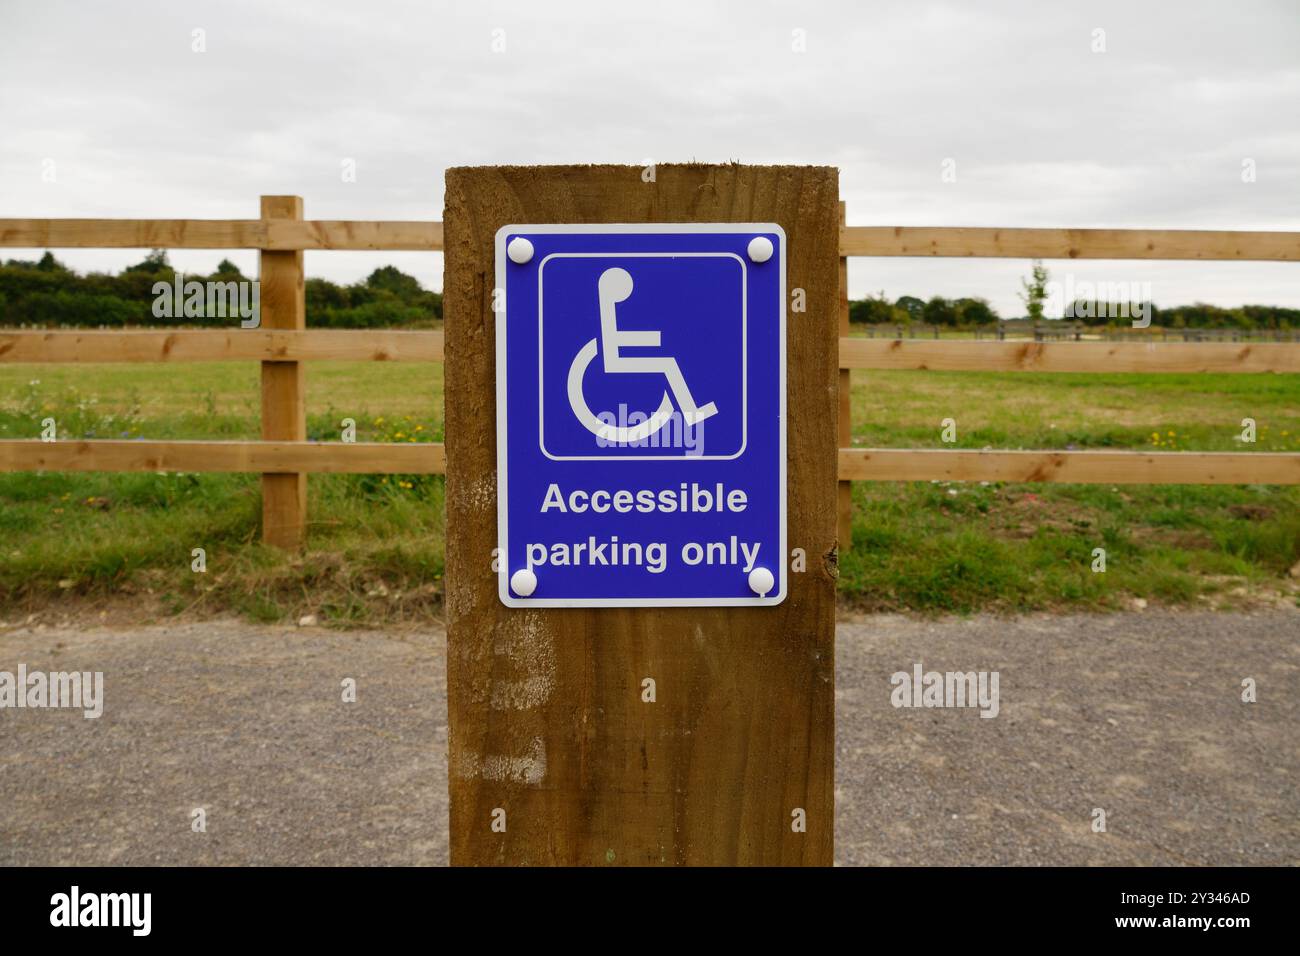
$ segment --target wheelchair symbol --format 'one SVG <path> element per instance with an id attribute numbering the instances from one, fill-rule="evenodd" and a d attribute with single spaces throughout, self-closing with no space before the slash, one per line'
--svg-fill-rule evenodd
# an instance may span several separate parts
<path id="1" fill-rule="evenodd" d="M 674 407 L 669 395 L 670 390 L 680 407 L 686 424 L 692 427 L 718 413 L 715 402 L 697 406 L 676 360 L 670 356 L 630 357 L 619 354 L 622 347 L 659 347 L 662 334 L 658 331 L 620 331 L 617 326 L 616 304 L 625 301 L 633 292 L 633 279 L 625 269 L 614 267 L 604 271 L 598 281 L 600 332 L 604 370 L 608 373 L 662 373 L 667 378 L 669 389 L 664 392 L 658 408 L 646 421 L 633 426 L 620 427 L 602 420 L 592 413 L 583 393 L 583 381 L 586 370 L 597 354 L 599 340 L 593 337 L 579 351 L 571 363 L 567 382 L 568 398 L 574 414 L 587 429 L 608 444 L 627 444 L 641 441 L 664 427 L 672 418 Z"/>

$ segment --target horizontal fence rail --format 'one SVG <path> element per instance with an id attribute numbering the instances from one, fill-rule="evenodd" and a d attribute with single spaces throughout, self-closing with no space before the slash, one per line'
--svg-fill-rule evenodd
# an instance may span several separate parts
<path id="1" fill-rule="evenodd" d="M 1103 451 L 1074 452 L 840 448 L 838 464 L 839 480 L 904 481 L 977 481 L 1142 484 L 1300 484 L 1300 455 L 1284 453 L 1227 453 Z M 445 450 L 441 443 L 381 443 L 216 441 L 74 440 L 0 440 L 0 471 L 54 471 L 441 474 L 445 472 Z"/>
<path id="2" fill-rule="evenodd" d="M 0 440 L 0 471 L 229 472 L 284 473 L 439 474 L 445 472 L 445 452 L 442 443 L 364 443 L 324 442 L 91 440 L 71 440 L 48 442 L 37 440 Z"/>
<path id="3" fill-rule="evenodd" d="M 381 330 L 341 330 L 275 331 L 254 330 L 96 331 L 0 331 L 0 363 L 88 363 L 260 361 L 308 361 L 312 360 L 441 362 L 444 357 L 443 332 Z M 843 336 L 838 343 L 841 369 L 977 371 L 1227 373 L 1300 373 L 1300 348 L 1288 344 L 1096 342 L 1039 343 L 865 339 Z"/>
<path id="4" fill-rule="evenodd" d="M 257 249 L 268 251 L 328 250 L 438 251 L 443 248 L 443 223 L 430 221 L 226 220 L 39 219 L 0 219 L 0 247 L 43 248 Z"/>
<path id="5" fill-rule="evenodd" d="M 967 371 L 1112 372 L 1179 373 L 1229 372 L 1233 373 L 1300 372 L 1300 347 L 1288 344 L 1225 343 L 1065 342 L 964 341 L 840 338 L 840 367 L 851 369 L 894 369 Z"/>
<path id="6" fill-rule="evenodd" d="M 267 331 L 252 329 L 223 331 L 199 330 L 154 331 L 36 331 L 0 332 L 0 363 L 81 363 L 263 361 L 336 360 L 367 361 L 443 361 L 443 333 L 439 331 L 347 330 Z"/>
<path id="7" fill-rule="evenodd" d="M 841 228 L 840 253 L 845 256 L 977 257 L 1043 259 L 1132 259 L 1280 261 L 1300 261 L 1300 233 L 1179 230 L 946 227 L 879 227 L 847 226 Z"/>
<path id="8" fill-rule="evenodd" d="M 296 493 L 289 477 L 309 473 L 444 474 L 443 444 L 303 442 L 302 381 L 284 375 L 297 361 L 444 361 L 442 331 L 304 329 L 301 262 L 283 256 L 305 250 L 442 251 L 443 223 L 434 221 L 303 220 L 297 197 L 263 197 L 263 218 L 243 220 L 147 219 L 0 219 L 0 248 L 67 248 L 260 249 L 264 282 L 269 280 L 271 328 L 215 330 L 0 330 L 0 363 L 93 363 L 257 361 L 263 363 L 263 441 L 0 440 L 0 471 L 250 472 L 262 474 L 266 539 L 287 546 L 299 545 L 306 512 L 305 485 Z M 1300 455 L 1284 453 L 1152 453 L 1140 451 L 1012 451 L 933 449 L 839 448 L 839 481 L 985 481 L 1120 484 L 1300 484 Z M 843 337 L 839 341 L 839 364 L 846 379 L 852 369 L 1026 372 L 1300 373 L 1300 345 L 1243 343 L 953 341 Z M 840 226 L 841 311 L 847 313 L 846 258 L 895 256 L 1274 261 L 1300 261 L 1300 233 L 1183 230 Z M 841 507 L 841 547 L 848 547 L 850 509 Z M 841 403 L 841 445 L 848 442 L 848 402 Z"/>
<path id="9" fill-rule="evenodd" d="M 926 450 L 840 448 L 838 468 L 840 480 L 905 481 L 997 481 L 1026 483 L 1047 482 L 1104 484 L 1300 484 L 1300 455 L 1283 453 L 1229 453 L 1101 451 L 1067 452 L 1037 451 Z"/>
<path id="10" fill-rule="evenodd" d="M 840 253 L 844 256 L 889 257 L 898 256 L 1203 260 L 1300 261 L 1300 233 L 1184 230 L 846 226 L 841 228 Z M 340 250 L 437 251 L 443 249 L 443 223 L 432 221 L 124 219 L 9 219 L 0 219 L 0 247 L 43 248 L 122 248 L 308 250 Z"/>

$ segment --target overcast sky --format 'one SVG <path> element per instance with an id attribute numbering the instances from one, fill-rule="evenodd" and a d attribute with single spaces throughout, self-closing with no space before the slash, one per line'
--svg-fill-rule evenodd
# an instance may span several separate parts
<path id="1" fill-rule="evenodd" d="M 308 219 L 442 219 L 443 170 L 452 165 L 702 160 L 837 165 L 851 224 L 1300 229 L 1300 2 L 1260 0 L 1096 3 L 754 2 L 399 2 L 364 0 L 156 0 L 0 0 L 0 217 L 256 218 L 260 193 L 303 195 Z M 1258 302 L 1300 306 L 1300 265 L 1276 263 L 1050 263 L 1057 278 L 1150 282 L 1157 304 Z M 1028 263 L 1015 260 L 856 259 L 851 265 L 850 294 L 983 295 L 1006 316 L 1022 314 L 1016 293 Z M 391 261 L 440 290 L 442 261 L 437 254 L 308 252 L 307 273 L 350 282 Z M 133 250 L 67 251 L 57 255 L 78 269 L 116 269 L 141 257 Z M 225 254 L 253 274 L 256 253 L 174 252 L 181 269 L 207 271 Z M 356 182 L 343 182 L 342 163 L 356 163 Z M 941 177 L 947 158 L 955 161 L 955 183 Z M 1255 182 L 1242 182 L 1245 160 L 1254 161 Z M 202 30 L 206 52 L 194 52 L 195 30 Z"/>

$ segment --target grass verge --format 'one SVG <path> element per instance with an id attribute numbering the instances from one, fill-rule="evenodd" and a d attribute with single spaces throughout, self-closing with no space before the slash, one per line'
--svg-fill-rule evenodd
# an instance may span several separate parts
<path id="1" fill-rule="evenodd" d="M 150 615 L 233 612 L 264 621 L 287 621 L 312 613 L 324 623 L 377 623 L 423 619 L 441 612 L 445 485 L 439 476 L 311 476 L 309 545 L 304 555 L 289 557 L 260 546 L 258 476 L 205 474 L 0 474 L 0 622 L 47 608 L 129 601 Z M 966 483 L 857 483 L 853 546 L 841 556 L 840 598 L 851 607 L 928 613 L 1132 607 L 1135 602 L 1227 607 L 1261 601 L 1296 606 L 1296 581 L 1288 573 L 1300 560 L 1300 489 L 1257 486 L 1036 486 Z M 941 447 L 941 420 L 957 421 L 957 447 L 1300 451 L 1300 383 L 1294 375 L 1069 375 L 911 372 L 854 372 L 854 444 L 888 447 Z M 37 437 L 42 419 L 55 417 L 61 438 L 256 438 L 258 368 L 253 362 L 188 365 L 0 366 L 0 437 Z M 307 375 L 310 438 L 336 441 L 345 417 L 357 421 L 357 440 L 411 442 L 442 440 L 441 365 L 312 362 Z M 1241 419 L 1256 420 L 1259 441 L 1243 445 Z M 1106 549 L 1106 573 L 1093 572 L 1097 547 Z M 206 574 L 191 570 L 198 547 L 205 553 Z"/>

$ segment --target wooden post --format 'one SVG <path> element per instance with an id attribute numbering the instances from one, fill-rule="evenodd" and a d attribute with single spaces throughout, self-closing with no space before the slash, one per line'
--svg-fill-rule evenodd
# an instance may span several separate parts
<path id="1" fill-rule="evenodd" d="M 838 171 L 827 167 L 659 166 L 654 183 L 643 181 L 641 167 L 599 166 L 452 168 L 445 176 L 448 694 L 451 863 L 456 864 L 831 864 L 833 847 L 834 661 L 837 338 Z M 788 546 L 806 555 L 806 570 L 791 574 L 788 599 L 776 607 L 510 609 L 499 602 L 493 565 L 496 531 L 493 263 L 495 231 L 507 223 L 725 222 L 779 222 L 789 238 L 787 287 L 805 289 L 807 311 L 787 316 Z M 655 702 L 643 701 L 645 679 L 655 681 Z"/>
<path id="2" fill-rule="evenodd" d="M 839 481 L 837 493 L 837 540 L 840 553 L 848 551 L 852 543 L 852 483 L 848 481 Z M 838 381 L 838 443 L 840 447 L 850 447 L 852 442 L 851 405 L 851 372 L 847 369 L 840 369 Z M 848 258 L 842 255 L 839 259 L 839 336 L 847 336 L 850 332 L 850 311 L 848 289 Z M 846 205 L 842 200 L 839 204 L 839 220 L 841 228 L 846 225 Z"/>
<path id="3" fill-rule="evenodd" d="M 261 328 L 265 330 L 305 330 L 305 289 L 302 251 L 262 251 L 260 255 L 260 304 Z M 263 361 L 261 365 L 261 411 L 263 440 L 304 441 L 306 437 L 304 369 L 298 361 Z M 304 543 L 307 511 L 305 472 L 262 475 L 263 517 L 263 538 L 266 543 L 286 549 L 297 549 Z M 294 196 L 261 196 L 261 219 L 303 219 L 303 199 Z"/>

